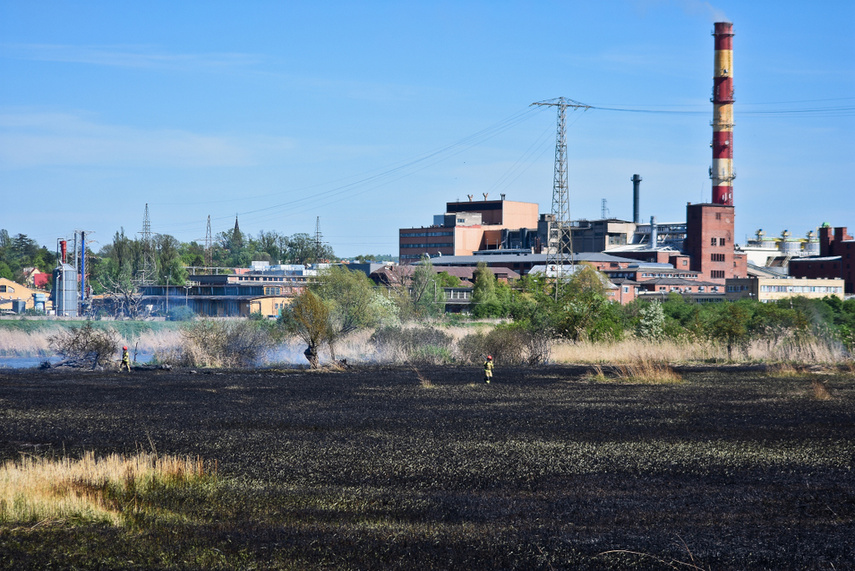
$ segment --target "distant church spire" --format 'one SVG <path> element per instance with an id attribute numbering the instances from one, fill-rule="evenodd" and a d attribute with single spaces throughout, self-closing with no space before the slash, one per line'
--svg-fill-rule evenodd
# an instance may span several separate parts
<path id="1" fill-rule="evenodd" d="M 233 246 L 238 247 L 242 247 L 242 234 L 239 227 L 238 219 L 238 215 L 236 212 L 236 216 L 235 223 L 232 238 L 232 242 Z"/>

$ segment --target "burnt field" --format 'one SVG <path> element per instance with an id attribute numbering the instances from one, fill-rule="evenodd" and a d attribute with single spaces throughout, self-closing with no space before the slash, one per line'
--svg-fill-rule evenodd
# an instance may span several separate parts
<path id="1" fill-rule="evenodd" d="M 147 516 L 121 527 L 81 522 L 47 522 L 37 525 L 0 525 L 0 568 L 519 569 L 695 568 L 704 569 L 855 569 L 855 383 L 852 373 L 774 375 L 761 370 L 681 369 L 681 384 L 643 385 L 593 382 L 584 367 L 552 366 L 539 368 L 497 369 L 494 384 L 482 385 L 477 368 L 363 368 L 341 372 L 279 371 L 137 371 L 132 374 L 56 371 L 0 371 L 0 460 L 18 459 L 21 454 L 81 456 L 85 452 L 133 454 L 139 451 L 198 456 L 217 467 L 218 483 L 208 488 L 162 495 Z M 824 384 L 819 394 L 811 382 Z"/>

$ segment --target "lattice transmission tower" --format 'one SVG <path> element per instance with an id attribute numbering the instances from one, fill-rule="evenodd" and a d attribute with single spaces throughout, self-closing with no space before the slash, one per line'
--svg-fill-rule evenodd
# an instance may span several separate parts
<path id="1" fill-rule="evenodd" d="M 156 271 L 155 251 L 151 229 L 148 202 L 145 206 L 143 225 L 141 235 L 143 252 L 142 267 L 139 273 L 140 280 L 144 284 L 153 283 Z"/>
<path id="2" fill-rule="evenodd" d="M 314 240 L 315 258 L 316 263 L 320 262 L 323 256 L 324 250 L 319 215 L 316 219 L 316 228 Z"/>
<path id="3" fill-rule="evenodd" d="M 555 99 L 532 103 L 531 105 L 556 107 L 558 112 L 555 157 L 552 208 L 553 223 L 548 236 L 547 267 L 554 267 L 556 277 L 555 284 L 555 297 L 558 298 L 562 284 L 574 263 L 567 172 L 566 117 L 567 108 L 588 110 L 590 106 L 562 97 Z"/>
<path id="4" fill-rule="evenodd" d="M 213 253 L 212 248 L 212 242 L 211 219 L 210 214 L 207 217 L 207 224 L 205 242 L 205 265 L 207 266 L 206 271 L 210 272 L 213 265 L 213 261 L 212 256 Z"/>

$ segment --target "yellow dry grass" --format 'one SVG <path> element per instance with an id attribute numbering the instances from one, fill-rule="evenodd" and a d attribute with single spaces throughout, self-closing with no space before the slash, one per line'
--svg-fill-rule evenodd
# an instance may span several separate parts
<path id="1" fill-rule="evenodd" d="M 812 389 L 814 398 L 818 400 L 831 400 L 833 397 L 826 384 L 826 383 L 818 379 L 812 379 Z"/>
<path id="2" fill-rule="evenodd" d="M 590 377 L 597 382 L 614 382 L 630 384 L 672 384 L 681 383 L 683 379 L 668 363 L 646 360 L 641 360 L 633 363 L 619 364 L 607 370 L 598 364 L 593 366 L 594 374 Z"/>
<path id="3" fill-rule="evenodd" d="M 628 338 L 620 341 L 595 343 L 590 341 L 572 342 L 557 342 L 552 349 L 552 360 L 556 362 L 575 363 L 628 363 L 651 362 L 694 362 L 726 359 L 727 355 L 726 349 L 705 341 L 698 341 L 693 343 L 669 341 L 652 341 L 635 338 Z"/>
<path id="4" fill-rule="evenodd" d="M 2 329 L 0 332 L 0 355 L 29 355 L 46 354 L 52 352 L 49 346 L 47 335 L 40 333 L 33 333 L 8 329 Z"/>
<path id="5" fill-rule="evenodd" d="M 680 363 L 703 362 L 788 363 L 819 364 L 840 364 L 845 366 L 850 361 L 843 347 L 814 338 L 802 339 L 795 343 L 792 339 L 756 339 L 749 342 L 746 347 L 734 350 L 730 359 L 725 346 L 706 340 L 700 340 L 680 342 L 671 340 L 653 341 L 630 337 L 620 341 L 610 342 L 556 342 L 552 349 L 552 360 L 556 362 L 573 363 L 636 363 L 646 361 Z"/>
<path id="6" fill-rule="evenodd" d="M 144 488 L 154 482 L 166 485 L 198 479 L 206 474 L 202 460 L 142 453 L 129 458 L 116 454 L 97 459 L 93 452 L 87 452 L 82 459 L 62 458 L 58 459 L 24 456 L 19 461 L 7 461 L 0 469 L 0 523 L 47 523 L 57 521 L 97 521 L 121 525 L 121 507 L 115 497 Z"/>

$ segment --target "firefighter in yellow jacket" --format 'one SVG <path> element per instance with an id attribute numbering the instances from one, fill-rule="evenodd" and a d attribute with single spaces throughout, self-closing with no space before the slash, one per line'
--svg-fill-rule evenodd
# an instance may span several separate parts
<path id="1" fill-rule="evenodd" d="M 120 372 L 125 371 L 130 372 L 130 360 L 127 346 L 123 346 L 122 360 L 120 366 Z"/>
<path id="2" fill-rule="evenodd" d="M 484 381 L 487 385 L 491 382 L 493 375 L 493 369 L 494 365 L 492 356 L 488 354 L 484 363 Z"/>

